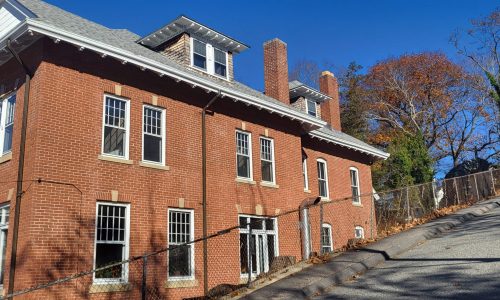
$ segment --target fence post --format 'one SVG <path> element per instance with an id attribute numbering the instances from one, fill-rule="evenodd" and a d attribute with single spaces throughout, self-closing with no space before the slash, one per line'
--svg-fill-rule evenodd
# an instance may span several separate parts
<path id="1" fill-rule="evenodd" d="M 454 185 L 456 193 L 457 199 L 458 202 L 455 204 L 460 204 L 460 200 L 458 188 L 456 181 L 456 178 L 453 178 Z"/>
<path id="2" fill-rule="evenodd" d="M 322 238 L 323 224 L 323 204 L 324 203 L 320 202 L 320 219 L 319 224 L 320 229 L 319 234 L 320 240 L 319 246 L 320 244 L 320 248 L 318 253 L 321 255 L 323 254 L 323 242 Z M 333 237 L 332 238 L 332 242 L 331 240 L 332 247 L 333 249 Z M 332 231 L 331 235 L 333 236 L 333 233 Z"/>
<path id="3" fill-rule="evenodd" d="M 408 218 L 407 219 L 407 224 L 411 219 L 410 207 L 409 196 L 409 186 L 407 186 L 406 189 L 406 202 Z"/>
<path id="4" fill-rule="evenodd" d="M 492 185 L 492 196 L 496 196 L 495 178 L 494 177 L 493 173 L 493 169 L 490 169 L 490 173 Z"/>
<path id="5" fill-rule="evenodd" d="M 147 256 L 143 256 L 143 263 L 142 282 L 142 289 L 141 293 L 142 297 L 141 298 L 142 300 L 146 300 L 147 292 L 147 262 L 148 258 Z"/>
<path id="6" fill-rule="evenodd" d="M 473 174 L 475 185 L 476 189 L 477 201 L 478 202 L 481 200 L 480 197 L 478 186 L 477 181 L 476 174 Z"/>

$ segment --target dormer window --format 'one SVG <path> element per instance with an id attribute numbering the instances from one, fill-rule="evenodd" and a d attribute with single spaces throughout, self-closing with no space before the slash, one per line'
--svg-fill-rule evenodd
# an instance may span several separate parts
<path id="1" fill-rule="evenodd" d="M 206 71 L 207 69 L 207 57 L 206 52 L 207 54 L 206 47 L 206 43 L 193 39 L 192 48 L 193 49 L 192 62 L 193 65 Z"/>
<path id="2" fill-rule="evenodd" d="M 309 99 L 306 99 L 307 103 L 307 113 L 312 116 L 316 117 L 317 115 L 317 106 L 316 108 L 317 103 L 316 102 Z"/>
<path id="3" fill-rule="evenodd" d="M 227 79 L 227 53 L 212 46 L 211 44 L 200 41 L 192 37 L 192 56 L 192 66 L 200 69 L 206 72 L 211 75 L 215 75 Z"/>
<path id="4" fill-rule="evenodd" d="M 227 56 L 226 52 L 224 52 L 218 49 L 214 48 L 214 68 L 215 74 L 216 74 L 225 78 L 227 77 Z"/>

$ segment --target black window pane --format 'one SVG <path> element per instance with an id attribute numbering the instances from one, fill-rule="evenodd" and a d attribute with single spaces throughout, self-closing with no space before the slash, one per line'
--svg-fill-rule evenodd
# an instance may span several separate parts
<path id="1" fill-rule="evenodd" d="M 206 58 L 197 54 L 193 54 L 193 65 L 194 65 L 200 68 L 205 69 L 206 69 Z"/>
<path id="2" fill-rule="evenodd" d="M 239 217 L 239 220 L 240 228 L 246 228 L 247 226 L 247 217 Z"/>
<path id="3" fill-rule="evenodd" d="M 319 182 L 319 193 L 321 197 L 327 197 L 326 188 L 326 182 L 321 180 Z"/>
<path id="4" fill-rule="evenodd" d="M 266 230 L 274 230 L 274 220 L 272 219 L 267 219 L 265 220 Z"/>
<path id="5" fill-rule="evenodd" d="M 145 134 L 144 137 L 144 160 L 156 162 L 161 162 L 162 158 L 161 159 L 162 149 L 162 139 L 159 137 L 149 135 Z"/>
<path id="6" fill-rule="evenodd" d="M 271 268 L 273 260 L 274 260 L 275 256 L 275 248 L 274 235 L 268 235 L 267 238 L 268 249 L 268 253 L 269 267 Z"/>
<path id="7" fill-rule="evenodd" d="M 104 153 L 109 154 L 121 156 L 125 155 L 124 154 L 124 146 L 125 130 L 106 126 L 104 131 Z"/>
<path id="8" fill-rule="evenodd" d="M 169 276 L 177 277 L 182 276 L 191 276 L 190 264 L 191 266 L 190 255 L 190 249 L 191 249 L 189 245 L 182 245 L 184 246 L 179 246 L 174 249 L 169 251 Z"/>
<path id="9" fill-rule="evenodd" d="M 244 274 L 244 273 L 248 274 L 248 251 L 247 244 L 248 246 L 247 239 L 247 234 L 240 234 L 240 255 L 241 273 Z"/>
<path id="10" fill-rule="evenodd" d="M 221 76 L 226 77 L 226 66 L 218 63 L 213 64 L 215 65 L 215 73 Z"/>
<path id="11" fill-rule="evenodd" d="M 123 245 L 115 244 L 96 244 L 96 268 L 103 267 L 115 263 L 123 261 Z M 122 269 L 123 265 L 119 265 L 113 267 L 102 270 L 95 273 L 96 278 L 122 278 Z"/>
<path id="12" fill-rule="evenodd" d="M 261 161 L 262 173 L 262 180 L 264 181 L 273 182 L 273 176 L 272 163 L 268 161 Z"/>
<path id="13" fill-rule="evenodd" d="M 250 178 L 249 162 L 249 158 L 245 156 L 239 155 L 237 156 L 237 160 L 238 168 L 237 166 L 238 177 Z"/>
<path id="14" fill-rule="evenodd" d="M 251 229 L 255 229 L 259 230 L 263 229 L 263 219 L 257 218 L 251 218 L 250 221 L 250 225 Z"/>

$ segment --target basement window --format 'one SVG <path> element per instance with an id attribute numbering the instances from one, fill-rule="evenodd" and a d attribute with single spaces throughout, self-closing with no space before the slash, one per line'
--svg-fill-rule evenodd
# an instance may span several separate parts
<path id="1" fill-rule="evenodd" d="M 12 141 L 14 120 L 16 99 L 16 94 L 14 93 L 0 100 L 0 157 L 11 152 L 12 148 Z"/>
<path id="2" fill-rule="evenodd" d="M 105 96 L 104 99 L 103 124 L 103 134 L 102 153 L 105 155 L 128 159 L 129 131 L 129 101 L 124 99 L 113 96 Z"/>
<path id="3" fill-rule="evenodd" d="M 363 239 L 364 237 L 364 228 L 360 226 L 356 226 L 355 229 L 355 238 L 359 239 Z"/>
<path id="4" fill-rule="evenodd" d="M 194 215 L 192 210 L 174 209 L 169 209 L 168 214 L 168 231 L 168 247 L 174 249 L 168 250 L 168 270 L 169 280 L 177 280 L 175 279 L 187 280 L 194 279 L 194 244 L 192 243 L 194 235 Z"/>
<path id="5" fill-rule="evenodd" d="M 165 133 L 165 110 L 145 105 L 143 108 L 143 161 L 164 165 Z"/>
<path id="6" fill-rule="evenodd" d="M 129 243 L 129 206 L 122 204 L 111 204 L 97 203 L 96 231 L 95 254 L 95 268 L 99 268 L 121 262 L 128 259 Z M 94 282 L 99 283 L 120 283 L 127 282 L 128 278 L 128 264 L 124 263 L 94 273 Z"/>
<path id="7" fill-rule="evenodd" d="M 333 251 L 332 240 L 332 228 L 330 224 L 324 223 L 323 223 L 322 227 L 321 238 L 321 242 L 322 242 L 321 246 L 322 254 L 325 253 L 329 253 Z"/>

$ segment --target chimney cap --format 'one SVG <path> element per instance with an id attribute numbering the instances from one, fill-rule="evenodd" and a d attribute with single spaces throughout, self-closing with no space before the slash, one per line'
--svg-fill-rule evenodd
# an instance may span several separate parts
<path id="1" fill-rule="evenodd" d="M 288 45 L 285 42 L 278 38 L 274 38 L 274 39 L 269 40 L 263 43 L 264 46 L 266 46 L 266 45 L 271 43 L 276 42 L 283 44 L 286 46 Z"/>
<path id="2" fill-rule="evenodd" d="M 321 76 L 328 76 L 335 77 L 333 73 L 329 71 L 323 71 L 322 73 L 321 71 Z"/>

